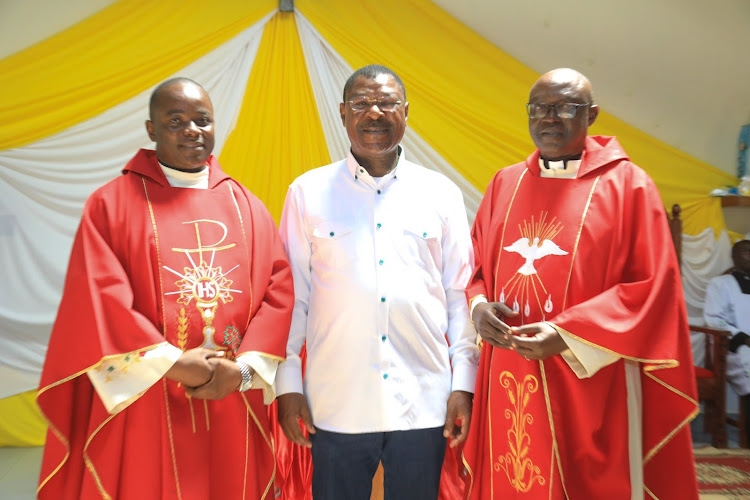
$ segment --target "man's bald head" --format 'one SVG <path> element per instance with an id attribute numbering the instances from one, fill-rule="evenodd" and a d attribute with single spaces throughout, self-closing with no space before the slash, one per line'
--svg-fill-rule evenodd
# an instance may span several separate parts
<path id="1" fill-rule="evenodd" d="M 535 89 L 541 86 L 548 88 L 567 88 L 576 92 L 585 102 L 594 103 L 594 98 L 592 86 L 590 81 L 586 76 L 575 70 L 568 68 L 559 68 L 550 71 L 542 75 L 531 88 L 530 95 L 534 93 Z"/>
<path id="2" fill-rule="evenodd" d="M 568 68 L 559 68 L 546 73 L 535 82 L 530 91 L 529 104 L 547 113 L 543 116 L 532 117 L 530 106 L 529 126 L 530 134 L 544 159 L 555 160 L 579 156 L 585 147 L 585 143 L 588 127 L 593 124 L 598 114 L 598 108 L 593 102 L 593 91 L 590 81 L 579 72 Z M 557 114 L 559 107 L 565 104 L 574 105 L 574 115 L 562 118 Z"/>
<path id="3" fill-rule="evenodd" d="M 196 82 L 186 77 L 176 77 L 167 80 L 159 84 L 153 91 L 150 97 L 149 106 L 149 118 L 153 119 L 155 109 L 158 106 L 162 96 L 169 89 L 178 86 L 184 86 L 193 87 L 200 92 L 202 92 L 208 99 L 208 94 L 202 86 Z"/>

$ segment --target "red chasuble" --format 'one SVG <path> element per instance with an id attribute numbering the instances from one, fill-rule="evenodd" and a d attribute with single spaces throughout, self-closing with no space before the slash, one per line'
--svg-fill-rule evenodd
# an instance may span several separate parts
<path id="1" fill-rule="evenodd" d="M 201 347 L 224 350 L 234 355 L 252 351 L 280 361 L 284 357 L 293 301 L 293 289 L 290 269 L 273 220 L 261 202 L 224 172 L 211 156 L 208 190 L 171 188 L 159 167 L 154 151 L 142 150 L 125 166 L 124 174 L 96 191 L 87 201 L 72 252 L 62 300 L 51 338 L 37 401 L 50 423 L 40 479 L 39 498 L 198 499 L 273 499 L 274 447 L 261 391 L 236 392 L 219 401 L 187 399 L 184 389 L 168 379 L 161 379 L 124 410 L 110 416 L 92 386 L 85 371 L 100 367 L 115 355 L 130 354 L 135 363 L 147 351 L 165 341 L 183 350 Z"/>
<path id="2" fill-rule="evenodd" d="M 521 313 L 510 325 L 549 321 L 579 341 L 622 358 L 581 380 L 559 354 L 542 362 L 528 361 L 513 351 L 484 346 L 481 355 L 470 433 L 463 455 L 468 471 L 466 497 L 473 499 L 631 499 L 628 435 L 627 370 L 642 390 L 642 442 L 644 498 L 681 499 L 698 498 L 688 422 L 698 413 L 690 342 L 679 272 L 662 201 L 650 177 L 630 161 L 614 137 L 588 137 L 577 179 L 541 178 L 538 150 L 522 163 L 500 170 L 493 179 L 480 206 L 473 229 L 476 268 L 466 296 L 485 295 L 491 301 L 501 301 Z"/>

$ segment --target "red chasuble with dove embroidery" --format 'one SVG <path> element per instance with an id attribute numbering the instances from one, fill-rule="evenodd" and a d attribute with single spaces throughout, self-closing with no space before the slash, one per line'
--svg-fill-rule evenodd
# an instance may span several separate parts
<path id="1" fill-rule="evenodd" d="M 162 378 L 125 409 L 113 415 L 107 412 L 85 373 L 100 367 L 109 358 L 130 353 L 135 360 L 165 340 L 183 351 L 197 347 L 224 350 L 229 357 L 251 351 L 278 361 L 284 358 L 293 301 L 291 272 L 273 220 L 261 202 L 224 172 L 211 156 L 208 190 L 172 188 L 159 168 L 154 151 L 142 150 L 126 165 L 123 175 L 99 189 L 88 199 L 73 248 L 62 301 L 50 342 L 37 401 L 50 423 L 40 479 L 39 498 L 200 499 L 249 499 L 272 498 L 275 467 L 273 443 L 261 391 L 236 392 L 219 401 L 188 399 L 182 386 Z"/>
<path id="2" fill-rule="evenodd" d="M 513 326 L 548 320 L 575 340 L 621 358 L 586 378 L 579 378 L 559 354 L 542 362 L 526 360 L 515 352 L 483 345 L 470 432 L 464 451 L 467 499 L 631 499 L 631 484 L 643 484 L 642 498 L 681 499 L 698 498 L 688 422 L 698 413 L 690 342 L 678 268 L 660 195 L 648 175 L 630 161 L 614 137 L 589 137 L 576 179 L 541 178 L 538 150 L 522 163 L 500 170 L 493 179 L 480 206 L 473 229 L 476 268 L 466 296 L 484 295 L 491 301 L 501 301 L 521 313 L 517 319 L 503 319 Z M 642 416 L 639 422 L 629 422 L 627 395 L 641 395 Z M 629 440 L 631 435 L 640 436 L 642 465 L 632 471 Z"/>

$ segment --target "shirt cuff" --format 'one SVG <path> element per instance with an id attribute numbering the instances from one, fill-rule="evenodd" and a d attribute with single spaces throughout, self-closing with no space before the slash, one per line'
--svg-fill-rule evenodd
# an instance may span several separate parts
<path id="1" fill-rule="evenodd" d="M 274 382 L 275 391 L 277 396 L 289 393 L 297 393 L 304 394 L 303 389 L 303 385 L 301 365 L 301 360 L 297 357 L 290 357 L 288 356 L 285 361 L 279 364 L 276 378 Z"/>
<path id="2" fill-rule="evenodd" d="M 105 407 L 110 414 L 117 414 L 138 399 L 144 392 L 161 379 L 180 357 L 183 351 L 165 341 L 152 349 L 103 358 L 99 364 L 87 371 L 87 375 Z"/>
<path id="3" fill-rule="evenodd" d="M 236 359 L 252 368 L 254 372 L 253 378 L 250 389 L 259 389 L 263 391 L 264 404 L 269 405 L 275 399 L 276 395 L 274 388 L 274 382 L 279 364 L 279 361 L 260 354 L 256 352 L 241 353 Z"/>
<path id="4" fill-rule="evenodd" d="M 620 359 L 619 355 L 606 351 L 595 345 L 586 343 L 575 338 L 571 334 L 560 327 L 548 322 L 561 336 L 569 348 L 560 353 L 562 357 L 573 371 L 580 378 L 590 378 L 601 369 L 615 362 Z"/>
<path id="5" fill-rule="evenodd" d="M 476 306 L 481 303 L 488 303 L 488 300 L 484 295 L 480 294 L 481 295 L 477 295 L 470 300 L 470 318 L 474 317 L 473 316 L 473 311 Z M 472 321 L 473 323 L 473 318 Z"/>
<path id="6" fill-rule="evenodd" d="M 475 365 L 463 364 L 454 367 L 452 377 L 452 384 L 451 391 L 465 391 L 473 394 L 475 390 L 478 367 Z"/>

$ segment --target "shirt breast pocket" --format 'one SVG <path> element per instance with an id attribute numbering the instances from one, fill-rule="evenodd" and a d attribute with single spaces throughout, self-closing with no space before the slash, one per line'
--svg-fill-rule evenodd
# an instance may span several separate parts
<path id="1" fill-rule="evenodd" d="M 353 261 L 356 257 L 356 248 L 354 240 L 353 229 L 350 227 L 339 223 L 331 222 L 324 222 L 315 226 L 312 231 L 312 258 L 317 262 L 323 263 L 326 267 L 342 267 L 343 264 Z"/>
<path id="2" fill-rule="evenodd" d="M 442 233 L 441 226 L 437 224 L 421 222 L 412 222 L 406 224 L 404 228 L 404 235 L 401 255 L 406 259 L 405 264 L 416 264 L 422 267 L 430 267 L 434 266 L 438 269 L 442 268 L 442 250 L 441 245 Z"/>

